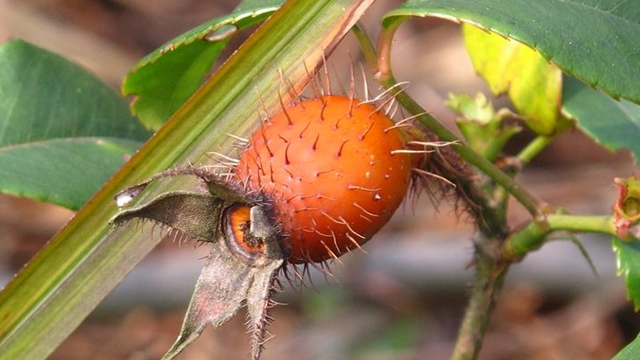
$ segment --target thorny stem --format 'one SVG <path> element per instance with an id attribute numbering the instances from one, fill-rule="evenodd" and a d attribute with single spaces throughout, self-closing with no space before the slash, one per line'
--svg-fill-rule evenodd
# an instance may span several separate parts
<path id="1" fill-rule="evenodd" d="M 394 95 L 399 103 L 409 112 L 414 115 L 419 115 L 417 118 L 442 141 L 457 142 L 452 148 L 465 160 L 476 167 L 511 194 L 539 221 L 544 221 L 545 205 L 521 186 L 511 177 L 500 170 L 492 163 L 476 152 L 463 142 L 452 132 L 424 110 L 419 104 L 403 91 L 397 89 Z M 375 78 L 387 89 L 397 87 L 397 82 L 393 76 L 391 68 L 390 57 L 391 46 L 394 34 L 401 21 L 397 20 L 388 25 L 382 32 L 378 44 L 377 59 L 371 59 L 376 53 L 374 45 L 363 31 L 357 31 L 356 33 L 368 62 L 378 64 L 373 70 L 376 71 Z"/>

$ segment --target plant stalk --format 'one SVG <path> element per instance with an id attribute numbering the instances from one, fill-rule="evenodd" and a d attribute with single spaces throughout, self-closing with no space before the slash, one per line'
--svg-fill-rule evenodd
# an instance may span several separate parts
<path id="1" fill-rule="evenodd" d="M 502 289 L 509 264 L 496 261 L 495 258 L 486 253 L 476 244 L 475 260 L 476 274 L 474 280 L 470 298 L 460 328 L 450 360 L 472 360 L 476 359 L 482 346 L 483 339 L 497 299 Z M 485 239 L 490 244 L 498 239 Z"/>
<path id="2" fill-rule="evenodd" d="M 523 257 L 528 253 L 541 247 L 545 242 L 548 235 L 555 231 L 564 231 L 590 233 L 599 233 L 613 236 L 617 236 L 614 217 L 610 215 L 592 216 L 585 216 L 562 214 L 548 214 L 546 224 L 541 224 L 534 221 L 530 222 L 527 226 L 511 235 L 502 245 L 502 255 L 505 260 L 515 261 Z"/>
<path id="3" fill-rule="evenodd" d="M 517 156 L 522 165 L 526 165 L 551 143 L 556 136 L 551 136 L 539 135 L 530 142 Z"/>

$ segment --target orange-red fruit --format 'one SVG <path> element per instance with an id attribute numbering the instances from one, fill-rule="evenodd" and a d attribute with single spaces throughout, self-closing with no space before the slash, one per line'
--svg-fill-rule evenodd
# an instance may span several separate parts
<path id="1" fill-rule="evenodd" d="M 323 261 L 349 251 L 370 239 L 390 218 L 405 196 L 410 180 L 412 163 L 409 154 L 393 152 L 405 148 L 404 136 L 391 119 L 371 105 L 343 96 L 326 96 L 301 102 L 270 118 L 251 138 L 248 146 L 241 156 L 236 173 L 237 178 L 245 182 L 250 189 L 261 191 L 273 199 L 275 212 L 291 251 L 289 261 L 294 263 Z"/>

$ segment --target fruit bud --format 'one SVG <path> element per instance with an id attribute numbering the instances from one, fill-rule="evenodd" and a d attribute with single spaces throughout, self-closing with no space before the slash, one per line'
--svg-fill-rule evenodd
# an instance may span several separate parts
<path id="1" fill-rule="evenodd" d="M 640 227 L 638 224 L 640 221 L 640 183 L 635 175 L 631 175 L 628 179 L 616 178 L 615 181 L 619 188 L 619 194 L 618 199 L 614 206 L 615 223 L 617 235 L 623 240 L 627 241 L 640 238 Z"/>

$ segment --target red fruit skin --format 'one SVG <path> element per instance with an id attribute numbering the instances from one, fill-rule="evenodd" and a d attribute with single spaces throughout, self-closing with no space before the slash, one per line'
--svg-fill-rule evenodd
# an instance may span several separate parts
<path id="1" fill-rule="evenodd" d="M 401 131 L 394 127 L 394 122 L 371 105 L 343 96 L 327 96 L 301 102 L 272 117 L 253 135 L 241 156 L 235 174 L 249 189 L 262 192 L 272 198 L 276 218 L 280 223 L 290 250 L 289 263 L 319 262 L 337 257 L 367 241 L 386 223 L 401 203 L 410 184 L 412 161 L 410 154 L 393 152 L 405 148 L 405 140 Z"/>

